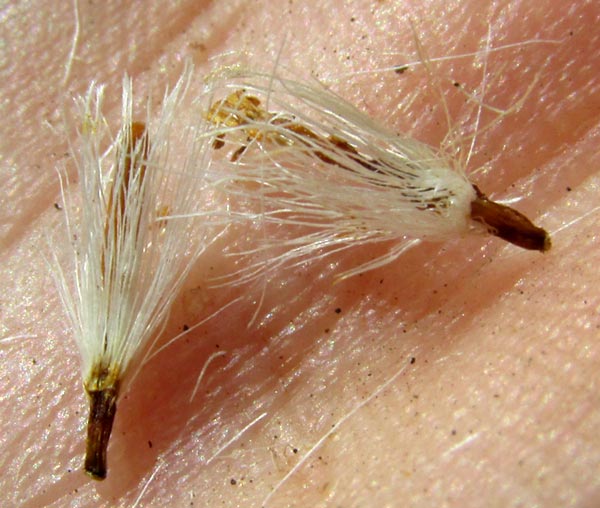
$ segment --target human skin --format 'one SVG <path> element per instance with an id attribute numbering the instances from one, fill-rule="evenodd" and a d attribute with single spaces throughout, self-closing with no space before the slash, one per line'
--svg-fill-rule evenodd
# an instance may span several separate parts
<path id="1" fill-rule="evenodd" d="M 74 27 L 73 7 L 59 2 L 33 2 L 5 8 L 2 86 L 2 277 L 2 337 L 26 337 L 2 341 L 0 491 L 4 506 L 132 506 L 139 497 L 139 506 L 259 506 L 288 472 L 300 465 L 269 499 L 269 506 L 594 506 L 600 505 L 600 345 L 598 339 L 598 242 L 596 233 L 600 99 L 599 6 L 582 2 L 560 7 L 555 3 L 430 2 L 417 8 L 407 3 L 356 2 L 352 9 L 332 0 L 318 4 L 258 2 L 151 2 L 125 8 L 117 2 L 80 6 L 80 35 L 68 80 L 62 81 Z M 236 228 L 206 255 L 177 300 L 164 336 L 171 336 L 239 296 L 242 300 L 151 360 L 121 399 L 110 446 L 108 479 L 98 484 L 81 473 L 86 409 L 77 350 L 42 252 L 47 252 L 47 236 L 56 237 L 64 218 L 55 169 L 69 160 L 59 113 L 65 97 L 84 91 L 92 79 L 106 83 L 115 96 L 107 115 L 117 121 L 121 76 L 128 71 L 142 91 L 175 83 L 186 57 L 195 60 L 199 77 L 213 66 L 209 59 L 226 51 L 251 51 L 244 59 L 271 70 L 282 46 L 280 61 L 306 79 L 312 71 L 353 104 L 391 128 L 435 145 L 446 133 L 439 97 L 425 92 L 413 100 L 415 84 L 435 80 L 419 69 L 334 79 L 343 74 L 418 59 L 408 14 L 429 57 L 476 51 L 492 26 L 492 46 L 538 39 L 562 40 L 494 54 L 487 71 L 495 74 L 483 102 L 507 108 L 537 80 L 523 107 L 477 138 L 477 151 L 468 168 L 485 167 L 472 178 L 496 199 L 522 197 L 515 206 L 553 233 L 553 248 L 546 254 L 525 252 L 494 239 L 475 237 L 420 247 L 381 269 L 334 284 L 333 275 L 369 259 L 375 253 L 363 248 L 284 271 L 266 284 L 209 290 L 207 273 L 226 273 L 233 263 L 220 254 L 248 247 L 259 229 Z M 458 80 L 465 89 L 475 90 L 483 76 L 471 57 L 435 67 L 433 75 Z M 217 349 L 227 353 L 209 365 L 194 401 L 189 399 L 206 358 Z M 463 95 L 459 91 L 447 97 L 454 120 L 461 120 Z M 261 414 L 261 418 L 211 461 L 216 451 Z M 264 288 L 264 299 L 253 325 L 247 327 Z M 61 260 L 71 245 L 53 242 Z M 331 434 L 309 455 L 310 448 L 331 430 Z"/>

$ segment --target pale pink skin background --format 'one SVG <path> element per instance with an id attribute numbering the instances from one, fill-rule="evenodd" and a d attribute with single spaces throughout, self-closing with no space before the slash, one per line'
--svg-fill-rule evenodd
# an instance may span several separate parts
<path id="1" fill-rule="evenodd" d="M 332 0 L 316 5 L 309 2 L 143 2 L 126 8 L 119 2 L 80 3 L 81 33 L 66 92 L 62 82 L 75 22 L 69 2 L 20 2 L 2 12 L 2 225 L 2 336 L 35 336 L 1 343 L 0 495 L 3 506 L 131 506 L 147 484 L 138 506 L 259 506 L 272 489 L 328 430 L 401 369 L 405 369 L 384 391 L 342 423 L 270 499 L 270 506 L 595 506 L 600 505 L 600 366 L 597 222 L 600 96 L 600 6 L 593 2 L 504 2 L 428 2 L 418 9 L 407 2 L 356 2 L 352 9 Z M 486 95 L 486 101 L 505 108 L 522 95 L 539 70 L 539 81 L 523 109 L 478 139 L 479 154 L 470 166 L 488 165 L 475 180 L 496 198 L 523 198 L 516 206 L 555 234 L 549 254 L 527 253 L 493 239 L 477 237 L 422 247 L 380 270 L 332 286 L 332 274 L 370 258 L 365 248 L 284 273 L 268 287 L 257 327 L 246 329 L 261 287 L 205 291 L 207 272 L 227 270 L 218 249 L 250 244 L 243 230 L 234 231 L 206 257 L 177 302 L 166 334 L 172 335 L 242 293 L 246 299 L 148 363 L 120 403 L 109 452 L 109 477 L 102 484 L 91 481 L 80 471 L 87 404 L 81 385 L 78 354 L 41 251 L 46 251 L 46 235 L 58 231 L 65 215 L 53 206 L 60 201 L 55 168 L 68 158 L 59 113 L 64 96 L 83 92 L 92 79 L 107 83 L 115 95 L 109 116 L 117 117 L 121 75 L 127 70 L 141 89 L 150 83 L 157 91 L 178 77 L 183 59 L 193 57 L 202 74 L 212 66 L 207 59 L 228 50 L 252 50 L 250 60 L 270 69 L 284 40 L 281 63 L 326 79 L 350 101 L 394 130 L 405 131 L 436 145 L 448 129 L 430 110 L 436 98 L 422 96 L 400 113 L 394 109 L 413 94 L 413 74 L 384 73 L 334 81 L 339 74 L 417 59 L 407 13 L 418 22 L 419 36 L 430 57 L 476 50 L 491 21 L 494 45 L 535 39 L 564 39 L 563 44 L 534 46 L 493 60 L 497 70 L 506 61 L 503 76 Z M 469 59 L 451 62 L 439 72 L 475 87 L 482 81 Z M 193 403 L 188 401 L 203 363 L 217 347 L 228 354 L 212 363 Z M 207 465 L 216 450 L 264 411 L 266 416 Z M 61 255 L 69 245 L 56 245 Z"/>

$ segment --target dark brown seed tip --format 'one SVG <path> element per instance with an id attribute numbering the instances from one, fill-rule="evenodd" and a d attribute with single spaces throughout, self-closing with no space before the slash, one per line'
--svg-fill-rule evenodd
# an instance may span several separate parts
<path id="1" fill-rule="evenodd" d="M 477 194 L 476 198 L 471 204 L 471 219 L 485 225 L 490 233 L 524 249 L 546 252 L 551 248 L 551 239 L 549 234 L 543 229 L 536 226 L 524 215 L 510 207 L 489 200 L 477 187 L 473 186 Z"/>
<path id="2" fill-rule="evenodd" d="M 118 389 L 114 387 L 93 391 L 86 390 L 90 401 L 90 410 L 87 428 L 86 454 L 85 458 L 84 469 L 87 475 L 96 480 L 102 480 L 106 478 L 107 472 L 107 450 L 116 411 L 116 403 L 118 395 Z"/>

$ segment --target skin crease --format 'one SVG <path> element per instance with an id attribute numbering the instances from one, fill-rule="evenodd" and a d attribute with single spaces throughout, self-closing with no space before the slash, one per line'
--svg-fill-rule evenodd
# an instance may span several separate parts
<path id="1" fill-rule="evenodd" d="M 340 425 L 270 499 L 270 506 L 593 506 L 600 504 L 600 346 L 598 341 L 597 194 L 600 41 L 597 30 L 600 7 L 582 1 L 559 7 L 552 1 L 523 7 L 517 2 L 429 2 L 419 10 L 405 2 L 357 2 L 352 11 L 334 1 L 284 4 L 275 12 L 272 2 L 151 2 L 125 9 L 116 2 L 80 5 L 80 37 L 67 86 L 61 82 L 73 32 L 73 6 L 41 1 L 5 8 L 2 84 L 2 275 L 6 283 L 1 303 L 3 337 L 36 335 L 2 343 L 0 491 L 4 506 L 132 506 L 140 495 L 139 506 L 259 506 L 274 487 L 325 433 L 391 378 L 390 384 Z M 515 206 L 553 233 L 553 249 L 545 255 L 521 251 L 498 240 L 478 237 L 419 247 L 387 267 L 332 285 L 332 275 L 370 259 L 372 252 L 364 248 L 289 270 L 268 285 L 256 325 L 247 329 L 263 286 L 206 290 L 207 274 L 226 273 L 233 263 L 219 253 L 250 246 L 259 229 L 236 229 L 208 252 L 177 301 L 164 336 L 169 337 L 240 295 L 242 301 L 150 361 L 121 400 L 109 451 L 109 477 L 100 484 L 80 473 L 87 402 L 82 391 L 77 351 L 41 251 L 64 219 L 54 168 L 68 160 L 59 114 L 62 97 L 83 92 L 92 78 L 107 84 L 114 94 L 107 116 L 117 121 L 122 73 L 130 72 L 141 94 L 177 80 L 185 57 L 194 58 L 200 75 L 212 67 L 209 58 L 227 51 L 252 50 L 250 60 L 270 69 L 284 40 L 281 62 L 326 80 L 348 100 L 390 127 L 436 145 L 448 129 L 434 95 L 413 96 L 416 84 L 429 81 L 423 70 L 332 79 L 343 74 L 398 62 L 384 53 L 401 53 L 400 62 L 418 60 L 406 12 L 418 21 L 418 36 L 430 57 L 475 51 L 485 39 L 492 19 L 493 46 L 536 39 L 563 39 L 563 43 L 526 47 L 490 58 L 490 74 L 501 75 L 486 94 L 485 102 L 505 108 L 521 97 L 538 72 L 538 81 L 522 109 L 479 137 L 470 169 L 486 165 L 473 179 L 496 199 L 522 197 Z M 449 62 L 435 71 L 474 90 L 482 81 L 473 57 Z M 212 362 L 193 402 L 189 399 L 205 359 L 216 350 L 228 353 Z M 264 417 L 207 465 L 215 451 L 262 413 Z M 448 98 L 455 119 L 461 119 L 464 97 L 458 92 Z M 54 245 L 63 259 L 68 243 Z"/>

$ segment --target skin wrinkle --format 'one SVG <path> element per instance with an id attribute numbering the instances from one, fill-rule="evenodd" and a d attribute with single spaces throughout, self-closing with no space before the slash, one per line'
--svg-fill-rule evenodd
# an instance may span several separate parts
<path id="1" fill-rule="evenodd" d="M 251 232 L 236 230 L 211 251 L 180 297 L 165 333 L 172 336 L 237 296 L 244 300 L 149 362 L 121 401 L 109 451 L 109 478 L 100 486 L 81 474 L 85 404 L 76 349 L 42 256 L 47 234 L 59 231 L 65 214 L 53 206 L 59 199 L 54 167 L 66 160 L 64 140 L 45 126 L 46 119 L 60 131 L 57 109 L 65 92 L 58 90 L 63 64 L 71 46 L 73 19 L 52 14 L 52 4 L 33 1 L 24 16 L 12 16 L 6 28 L 14 36 L 11 57 L 28 64 L 19 79 L 36 86 L 19 88 L 2 70 L 3 132 L 12 131 L 11 143 L 2 140 L 2 172 L 8 176 L 1 203 L 11 242 L 4 242 L 2 269 L 6 291 L 0 303 L 4 336 L 37 335 L 0 345 L 4 371 L 0 374 L 2 441 L 0 492 L 6 506 L 131 506 L 159 461 L 162 465 L 143 496 L 140 506 L 255 506 L 325 432 L 401 368 L 408 367 L 395 383 L 341 426 L 272 499 L 272 506 L 395 506 L 400 501 L 407 506 L 592 506 L 599 503 L 599 348 L 597 338 L 597 244 L 594 213 L 553 236 L 553 250 L 542 256 L 478 238 L 416 249 L 381 270 L 332 285 L 332 275 L 369 259 L 369 248 L 286 272 L 268 287 L 257 327 L 246 329 L 261 287 L 205 290 L 207 273 L 226 271 L 233 261 L 220 259 L 220 248 L 248 247 Z M 471 10 L 493 14 L 495 44 L 541 38 L 560 38 L 573 31 L 564 44 L 517 53 L 518 66 L 491 87 L 486 99 L 504 106 L 520 96 L 534 74 L 526 70 L 553 57 L 524 108 L 479 138 L 482 151 L 471 161 L 474 168 L 491 161 L 476 183 L 495 197 L 524 197 L 516 206 L 552 232 L 596 207 L 598 158 L 597 70 L 600 58 L 594 27 L 600 14 L 598 6 L 574 1 L 568 14 L 552 4 L 522 7 L 519 3 L 462 3 L 456 13 L 446 4 L 431 2 L 415 14 L 429 55 L 466 51 L 470 35 L 485 39 L 488 14 L 468 16 Z M 283 62 L 327 76 L 389 64 L 383 53 L 414 46 L 400 4 L 360 1 L 351 12 L 334 0 L 315 6 L 308 2 L 273 9 L 271 2 L 229 5 L 153 2 L 121 14 L 118 2 L 101 5 L 80 4 L 81 36 L 67 94 L 83 91 L 94 77 L 115 92 L 111 119 L 118 119 L 119 81 L 143 46 L 148 25 L 159 26 L 176 11 L 180 29 L 160 47 L 152 46 L 133 76 L 137 94 L 156 89 L 156 97 L 179 76 L 182 58 L 191 55 L 199 65 L 226 50 L 251 50 L 264 67 L 271 66 L 284 39 Z M 431 120 L 432 97 L 411 99 L 403 88 L 406 76 L 367 76 L 337 83 L 335 90 L 391 127 L 432 143 L 442 138 L 448 127 Z M 46 13 L 58 58 L 40 61 L 55 68 L 36 69 L 31 63 L 47 46 L 28 29 Z M 207 466 L 203 463 L 217 448 L 265 410 L 269 414 Z M 212 363 L 193 402 L 188 402 L 205 359 L 218 349 L 228 353 Z M 454 74 L 466 83 L 479 84 L 467 65 Z M 17 88 L 21 104 L 10 102 Z M 56 247 L 64 260 L 67 244 Z M 406 110 L 394 107 L 405 98 Z M 461 61 L 444 68 L 461 69 Z M 440 13 L 440 22 L 426 13 Z"/>

